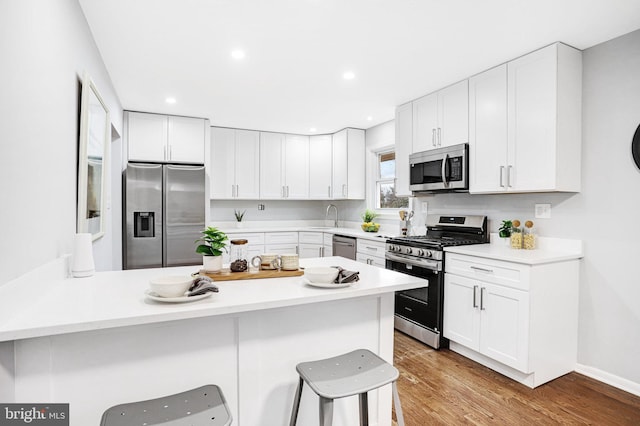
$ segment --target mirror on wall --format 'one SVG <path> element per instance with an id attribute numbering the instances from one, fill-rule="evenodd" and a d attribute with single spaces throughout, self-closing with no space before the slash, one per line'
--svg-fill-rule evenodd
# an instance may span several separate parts
<path id="1" fill-rule="evenodd" d="M 92 233 L 92 239 L 96 240 L 104 235 L 105 191 L 105 185 L 110 135 L 110 125 L 109 112 L 93 81 L 86 73 L 82 83 L 78 169 L 78 200 L 77 233 Z"/>

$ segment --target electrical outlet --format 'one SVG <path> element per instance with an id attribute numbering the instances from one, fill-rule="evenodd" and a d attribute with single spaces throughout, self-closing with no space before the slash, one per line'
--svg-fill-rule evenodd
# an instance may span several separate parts
<path id="1" fill-rule="evenodd" d="M 535 204 L 535 218 L 551 218 L 551 204 Z"/>
<path id="2" fill-rule="evenodd" d="M 258 210 L 261 211 L 265 210 L 265 205 L 263 204 L 258 204 Z"/>

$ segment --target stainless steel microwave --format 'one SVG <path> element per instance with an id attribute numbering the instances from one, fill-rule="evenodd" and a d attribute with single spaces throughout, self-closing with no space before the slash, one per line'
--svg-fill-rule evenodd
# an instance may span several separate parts
<path id="1" fill-rule="evenodd" d="M 424 192 L 432 193 L 435 192 L 467 192 L 469 187 L 468 182 L 468 144 L 465 143 L 411 154 L 409 159 L 410 163 L 410 190 L 417 193 Z"/>

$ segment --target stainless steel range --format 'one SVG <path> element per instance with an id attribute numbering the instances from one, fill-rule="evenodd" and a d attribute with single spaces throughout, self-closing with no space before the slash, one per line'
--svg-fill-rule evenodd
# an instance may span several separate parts
<path id="1" fill-rule="evenodd" d="M 444 282 L 444 247 L 474 244 L 488 243 L 487 216 L 427 215 L 426 235 L 420 236 L 399 237 L 387 240 L 385 256 L 386 260 L 386 268 L 430 280 L 427 287 L 397 292 L 395 296 L 395 328 L 437 349 L 448 346 L 448 340 L 441 335 L 443 316 Z"/>

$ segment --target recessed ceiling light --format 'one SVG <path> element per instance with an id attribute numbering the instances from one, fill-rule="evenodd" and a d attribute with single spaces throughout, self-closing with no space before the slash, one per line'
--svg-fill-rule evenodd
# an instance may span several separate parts
<path id="1" fill-rule="evenodd" d="M 165 100 L 166 103 L 170 104 L 174 104 L 176 103 L 176 99 L 173 97 L 167 97 Z"/>
<path id="2" fill-rule="evenodd" d="M 371 116 L 367 116 L 367 120 L 370 121 L 374 120 L 373 119 L 373 117 Z"/>
<path id="3" fill-rule="evenodd" d="M 346 80 L 351 80 L 355 78 L 355 74 L 353 72 L 349 71 L 343 74 L 343 78 Z"/>
<path id="4" fill-rule="evenodd" d="M 311 132 L 315 132 L 318 130 L 314 127 L 312 127 L 308 130 Z"/>
<path id="5" fill-rule="evenodd" d="M 243 50 L 237 49 L 238 50 L 234 50 L 231 52 L 231 56 L 235 59 L 239 60 L 245 58 L 245 53 Z"/>

